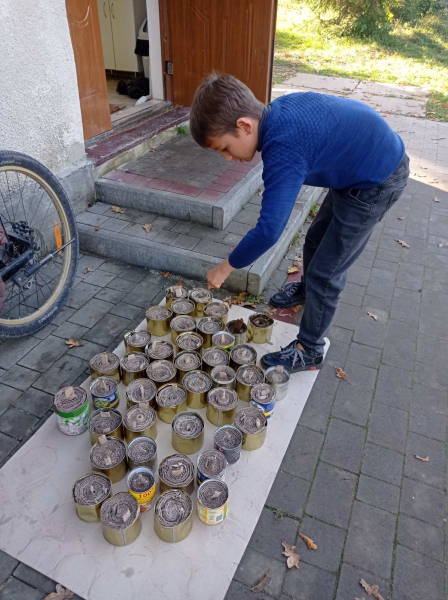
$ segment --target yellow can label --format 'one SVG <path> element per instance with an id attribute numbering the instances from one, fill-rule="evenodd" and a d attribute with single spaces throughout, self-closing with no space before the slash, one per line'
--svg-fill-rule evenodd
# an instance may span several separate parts
<path id="1" fill-rule="evenodd" d="M 141 493 L 139 492 L 135 492 L 128 488 L 128 492 L 135 498 L 140 505 L 145 505 L 151 502 L 153 499 L 155 495 L 155 487 L 156 489 L 155 483 L 150 489 L 146 491 Z"/>
<path id="2" fill-rule="evenodd" d="M 226 518 L 228 510 L 228 501 L 221 507 L 215 509 L 211 509 L 204 507 L 198 500 L 197 507 L 198 511 L 198 515 L 201 521 L 207 525 L 215 525 L 220 523 Z"/>

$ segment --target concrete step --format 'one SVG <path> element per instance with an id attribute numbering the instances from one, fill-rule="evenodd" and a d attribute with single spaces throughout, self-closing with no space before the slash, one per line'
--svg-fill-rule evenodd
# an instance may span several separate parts
<path id="1" fill-rule="evenodd" d="M 168 271 L 197 280 L 204 280 L 208 270 L 221 263 L 245 235 L 256 223 L 261 207 L 261 198 L 256 192 L 228 225 L 222 230 L 126 207 L 123 213 L 114 213 L 109 204 L 99 202 L 77 217 L 81 250 L 101 256 L 163 271 Z M 311 207 L 320 197 L 322 189 L 303 186 L 286 228 L 281 238 L 271 250 L 247 268 L 234 271 L 226 282 L 226 287 L 234 291 L 247 291 L 257 295 L 261 293 L 282 259 L 295 235 L 304 222 Z M 148 233 L 142 226 L 147 224 L 152 225 Z"/>

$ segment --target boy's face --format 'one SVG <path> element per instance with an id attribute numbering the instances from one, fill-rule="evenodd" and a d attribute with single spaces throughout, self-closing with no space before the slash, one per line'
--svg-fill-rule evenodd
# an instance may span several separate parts
<path id="1" fill-rule="evenodd" d="M 249 162 L 253 159 L 257 149 L 258 143 L 258 120 L 247 117 L 237 120 L 237 129 L 236 133 L 228 133 L 221 135 L 217 135 L 209 138 L 209 144 L 210 148 L 219 152 L 227 161 L 236 160 Z"/>

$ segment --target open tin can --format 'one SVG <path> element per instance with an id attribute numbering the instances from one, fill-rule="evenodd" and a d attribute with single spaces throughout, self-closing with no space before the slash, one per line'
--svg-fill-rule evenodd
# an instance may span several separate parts
<path id="1" fill-rule="evenodd" d="M 148 467 L 150 469 L 154 472 L 157 466 L 157 445 L 154 439 L 144 436 L 133 439 L 127 446 L 127 456 L 128 466 L 130 470 L 134 469 L 140 466 Z"/>
<path id="2" fill-rule="evenodd" d="M 173 420 L 171 425 L 172 429 L 172 447 L 179 453 L 189 455 L 194 454 L 202 448 L 204 441 L 204 422 L 202 418 L 198 413 L 188 411 L 176 415 Z"/>
<path id="3" fill-rule="evenodd" d="M 264 443 L 266 437 L 267 425 L 267 419 L 263 413 L 263 412 L 251 407 L 247 407 L 237 411 L 235 419 L 235 426 L 241 431 L 243 436 L 242 449 L 251 451 L 259 449 Z"/>
<path id="4" fill-rule="evenodd" d="M 137 467 L 128 474 L 127 481 L 128 492 L 136 499 L 140 507 L 140 512 L 145 512 L 151 509 L 155 498 L 155 492 L 156 488 L 155 481 L 155 477 L 153 472 L 150 468 L 144 467 Z"/>
<path id="5" fill-rule="evenodd" d="M 209 479 L 217 479 L 223 481 L 225 481 L 227 466 L 227 460 L 224 454 L 220 451 L 216 449 L 207 449 L 200 454 L 197 461 L 197 482 L 199 486 L 205 481 Z"/>
<path id="6" fill-rule="evenodd" d="M 201 356 L 197 351 L 183 351 L 178 354 L 177 355 L 174 360 L 174 366 L 178 369 L 178 374 L 177 372 L 179 384 L 183 381 L 184 376 L 189 372 L 195 370 L 201 370 L 202 365 L 202 361 Z"/>
<path id="7" fill-rule="evenodd" d="M 202 358 L 203 362 L 203 370 L 210 375 L 214 367 L 222 365 L 229 365 L 229 354 L 224 350 L 214 347 L 203 350 Z"/>
<path id="8" fill-rule="evenodd" d="M 254 347 L 248 344 L 243 344 L 234 346 L 230 354 L 230 365 L 236 372 L 239 367 L 244 365 L 249 364 L 255 365 L 257 360 L 257 353 Z"/>
<path id="9" fill-rule="evenodd" d="M 214 317 L 205 317 L 200 319 L 197 324 L 197 329 L 203 338 L 202 351 L 212 347 L 212 336 L 223 329 L 223 325 L 221 320 Z"/>
<path id="10" fill-rule="evenodd" d="M 173 318 L 170 325 L 171 331 L 171 340 L 174 345 L 178 336 L 183 333 L 190 332 L 194 332 L 196 329 L 196 322 L 194 318 L 190 316 L 179 315 Z"/>
<path id="11" fill-rule="evenodd" d="M 231 350 L 235 344 L 235 336 L 227 331 L 219 331 L 212 336 L 212 346 L 222 349 L 230 353 Z"/>
<path id="12" fill-rule="evenodd" d="M 264 382 L 264 373 L 262 369 L 255 365 L 247 364 L 238 368 L 236 375 L 236 383 L 235 388 L 241 401 L 250 402 L 250 396 L 252 387 L 256 384 Z"/>
<path id="13" fill-rule="evenodd" d="M 177 490 L 171 490 L 162 494 L 157 501 L 155 506 L 154 525 L 155 532 L 160 539 L 168 543 L 173 543 L 180 542 L 188 536 L 192 528 L 192 522 L 193 506 L 191 497 L 183 491 Z"/>
<path id="14" fill-rule="evenodd" d="M 251 395 L 250 406 L 262 412 L 268 420 L 271 417 L 274 411 L 276 400 L 276 393 L 274 388 L 269 383 L 261 383 L 253 386 L 251 390 Z"/>
<path id="15" fill-rule="evenodd" d="M 164 306 L 156 305 L 148 308 L 146 312 L 147 329 L 153 336 L 160 337 L 167 335 L 170 331 L 170 323 L 173 315 L 172 310 Z"/>
<path id="16" fill-rule="evenodd" d="M 145 354 L 138 352 L 140 353 L 128 353 L 123 356 L 120 362 L 121 374 L 123 385 L 128 386 L 133 381 L 137 379 L 146 377 L 146 370 L 149 365 L 149 361 Z"/>
<path id="17" fill-rule="evenodd" d="M 272 317 L 263 313 L 253 313 L 248 320 L 248 333 L 247 338 L 249 342 L 260 344 L 270 342 L 272 336 L 274 321 Z"/>
<path id="18" fill-rule="evenodd" d="M 165 291 L 166 307 L 171 309 L 172 302 L 176 300 L 188 298 L 188 290 L 185 286 L 179 285 L 169 286 Z"/>
<path id="19" fill-rule="evenodd" d="M 228 504 L 229 492 L 228 487 L 224 481 L 216 479 L 208 479 L 202 483 L 199 487 L 197 495 L 197 509 L 199 518 L 205 525 L 216 525 L 222 523 L 228 515 Z"/>
<path id="20" fill-rule="evenodd" d="M 189 294 L 189 298 L 195 303 L 195 311 L 193 317 L 200 318 L 204 317 L 204 310 L 207 304 L 208 304 L 213 300 L 213 296 L 211 291 L 207 289 L 203 288 L 196 288 L 191 290 Z"/>
<path id="21" fill-rule="evenodd" d="M 147 377 L 155 383 L 157 389 L 167 384 L 176 382 L 178 378 L 177 369 L 172 361 L 166 360 L 157 360 L 149 364 L 146 370 Z"/>
<path id="22" fill-rule="evenodd" d="M 214 438 L 214 448 L 222 452 L 225 456 L 229 464 L 234 464 L 239 460 L 241 452 L 243 437 L 242 432 L 236 427 L 232 425 L 225 425 L 220 427 L 215 431 Z"/>
<path id="23" fill-rule="evenodd" d="M 90 449 L 90 459 L 93 471 L 102 473 L 110 478 L 112 484 L 119 482 L 124 478 L 127 472 L 126 447 L 123 441 L 115 437 L 108 437 L 101 435 L 98 442 Z"/>
<path id="24" fill-rule="evenodd" d="M 236 373 L 231 367 L 226 365 L 222 365 L 213 368 L 210 375 L 213 383 L 213 387 L 221 387 L 230 389 L 234 389 L 235 385 L 236 377 Z"/>
<path id="25" fill-rule="evenodd" d="M 183 379 L 182 384 L 187 393 L 187 404 L 190 409 L 201 409 L 206 407 L 207 403 L 207 394 L 212 386 L 212 381 L 210 375 L 203 371 L 191 371 L 185 375 Z"/>
<path id="26" fill-rule="evenodd" d="M 169 490 L 179 490 L 191 495 L 194 491 L 194 485 L 195 471 L 193 463 L 186 455 L 180 454 L 174 454 L 163 459 L 159 466 L 159 485 L 161 494 Z"/>
<path id="27" fill-rule="evenodd" d="M 265 371 L 265 378 L 268 383 L 275 389 L 276 393 L 276 400 L 279 401 L 283 399 L 287 395 L 290 379 L 290 373 L 287 368 L 281 365 L 270 367 Z"/>
<path id="28" fill-rule="evenodd" d="M 103 503 L 100 513 L 103 535 L 106 541 L 115 546 L 127 546 L 137 539 L 141 531 L 142 527 L 139 504 L 135 498 L 127 492 L 119 492 Z"/>
<path id="29" fill-rule="evenodd" d="M 208 420 L 215 426 L 220 426 L 229 424 L 233 424 L 238 403 L 238 396 L 235 390 L 220 387 L 216 387 L 208 392 L 208 399 L 206 415 Z"/>
<path id="30" fill-rule="evenodd" d="M 90 386 L 90 390 L 92 398 L 93 405 L 96 409 L 109 408 L 114 408 L 118 406 L 119 402 L 118 384 L 114 378 L 101 376 L 93 380 Z"/>
<path id="31" fill-rule="evenodd" d="M 168 360 L 172 362 L 174 358 L 174 347 L 173 343 L 165 340 L 154 340 L 145 347 L 145 353 L 148 358 L 152 361 L 163 360 Z"/>
<path id="32" fill-rule="evenodd" d="M 145 378 L 141 378 L 135 380 L 127 386 L 126 391 L 127 408 L 130 408 L 135 405 L 141 403 L 146 403 L 155 410 L 156 404 L 155 398 L 157 390 L 156 384 L 151 379 Z"/>
<path id="33" fill-rule="evenodd" d="M 185 316 L 189 316 L 193 317 L 195 312 L 195 304 L 192 300 L 186 299 L 182 299 L 178 300 L 175 300 L 172 302 L 171 309 L 176 317 L 180 315 Z"/>
<path id="34" fill-rule="evenodd" d="M 247 343 L 247 331 L 248 331 L 246 323 L 241 319 L 232 320 L 227 322 L 225 329 L 232 334 L 235 338 L 235 345 L 241 345 Z"/>
<path id="35" fill-rule="evenodd" d="M 215 299 L 207 305 L 204 309 L 204 316 L 217 318 L 221 320 L 224 326 L 225 326 L 228 320 L 229 309 L 229 305 L 226 303 Z"/>
<path id="36" fill-rule="evenodd" d="M 122 424 L 122 417 L 120 412 L 115 409 L 98 409 L 91 414 L 89 422 L 89 428 L 91 443 L 93 445 L 97 443 L 100 435 L 104 435 L 117 438 L 123 440 L 124 436 Z"/>
<path id="37" fill-rule="evenodd" d="M 166 423 L 171 424 L 175 416 L 183 411 L 187 410 L 187 393 L 181 385 L 174 383 L 163 385 L 159 390 L 156 397 L 157 409 L 157 414 L 160 420 Z"/>
<path id="38" fill-rule="evenodd" d="M 92 380 L 102 376 L 111 377 L 118 383 L 121 381 L 120 366 L 120 360 L 118 356 L 113 353 L 107 352 L 103 352 L 92 357 L 90 361 L 90 371 Z"/>
<path id="39" fill-rule="evenodd" d="M 72 489 L 73 497 L 77 514 L 80 519 L 85 522 L 91 523 L 100 521 L 100 510 L 102 505 L 105 500 L 111 497 L 112 493 L 112 484 L 110 479 L 105 475 L 98 473 L 91 473 L 78 478 Z"/>
<path id="40" fill-rule="evenodd" d="M 87 392 L 83 388 L 79 387 L 68 386 L 60 389 L 54 396 L 54 405 L 58 426 L 62 433 L 72 436 L 81 434 L 88 429 L 88 424 L 90 416 L 90 408 L 87 396 Z"/>
<path id="41" fill-rule="evenodd" d="M 143 330 L 133 330 L 124 334 L 124 342 L 127 353 L 136 353 L 140 352 L 143 353 L 145 348 L 151 341 L 152 336 L 150 332 Z"/>
<path id="42" fill-rule="evenodd" d="M 199 333 L 195 332 L 184 332 L 179 335 L 176 339 L 176 346 L 177 352 L 188 351 L 196 351 L 200 354 L 203 343 L 203 338 Z"/>
<path id="43" fill-rule="evenodd" d="M 157 431 L 156 414 L 153 408 L 149 407 L 147 403 L 140 403 L 140 404 L 133 406 L 127 410 L 123 418 L 123 424 L 125 439 L 127 443 L 138 437 L 149 437 L 155 440 L 157 436 Z"/>

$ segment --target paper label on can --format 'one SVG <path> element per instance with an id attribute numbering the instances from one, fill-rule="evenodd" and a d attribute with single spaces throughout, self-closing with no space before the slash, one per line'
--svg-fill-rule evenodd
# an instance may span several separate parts
<path id="1" fill-rule="evenodd" d="M 105 396 L 97 396 L 92 393 L 92 400 L 94 407 L 98 409 L 107 408 L 114 408 L 118 406 L 119 402 L 119 395 L 117 390 L 109 395 Z"/>
<path id="2" fill-rule="evenodd" d="M 199 502 L 197 503 L 198 515 L 201 521 L 207 525 L 215 525 L 220 523 L 226 518 L 228 510 L 228 500 L 223 506 L 216 509 L 210 509 L 205 507 Z"/>
<path id="3" fill-rule="evenodd" d="M 251 400 L 250 405 L 254 408 L 255 408 L 261 412 L 268 418 L 273 414 L 275 405 L 275 402 L 261 404 L 253 400 Z"/>
<path id="4" fill-rule="evenodd" d="M 145 505 L 151 502 L 153 499 L 155 495 L 155 483 L 150 489 L 141 493 L 132 491 L 128 486 L 128 491 L 137 501 L 140 505 Z"/>

